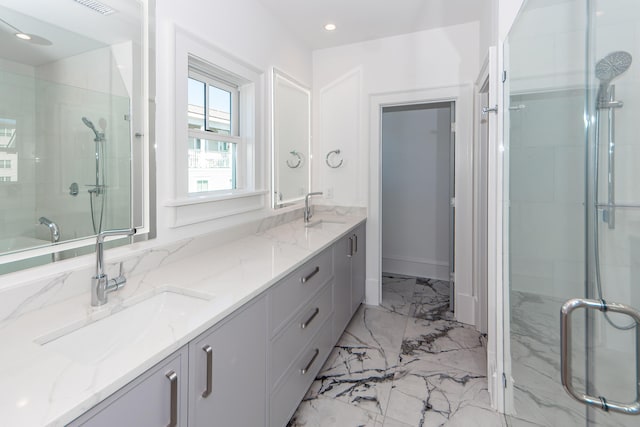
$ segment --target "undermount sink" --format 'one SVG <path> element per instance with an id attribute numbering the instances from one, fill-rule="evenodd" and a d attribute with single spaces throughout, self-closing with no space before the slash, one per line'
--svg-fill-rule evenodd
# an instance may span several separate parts
<path id="1" fill-rule="evenodd" d="M 321 219 L 317 219 L 319 220 L 312 221 L 306 224 L 305 223 L 305 227 L 310 228 L 322 228 L 345 224 L 345 222 L 343 221 L 337 220 Z"/>
<path id="2" fill-rule="evenodd" d="M 107 358 L 117 353 L 126 347 L 134 345 L 144 339 L 148 339 L 153 336 L 153 332 L 171 330 L 173 325 L 188 321 L 188 318 L 209 304 L 207 298 L 181 294 L 170 291 L 165 291 L 97 321 L 75 327 L 68 327 L 40 338 L 35 342 L 47 349 L 63 355 L 77 362 L 91 364 Z"/>

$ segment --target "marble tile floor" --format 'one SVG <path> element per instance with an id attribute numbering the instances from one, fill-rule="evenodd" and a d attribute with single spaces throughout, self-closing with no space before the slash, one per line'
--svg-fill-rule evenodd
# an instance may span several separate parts
<path id="1" fill-rule="evenodd" d="M 448 283 L 436 280 L 387 274 L 383 275 L 383 301 L 380 307 L 361 306 L 337 344 L 289 423 L 288 427 L 359 426 L 383 427 L 478 426 L 507 426 L 503 416 L 491 409 L 486 376 L 486 353 L 482 337 L 474 328 L 455 322 L 448 310 L 449 300 Z"/>

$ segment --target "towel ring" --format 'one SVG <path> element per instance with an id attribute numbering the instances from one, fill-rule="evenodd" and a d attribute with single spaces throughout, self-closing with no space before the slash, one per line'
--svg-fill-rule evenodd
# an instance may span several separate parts
<path id="1" fill-rule="evenodd" d="M 333 155 L 338 155 L 341 153 L 340 149 L 336 149 L 331 151 L 327 153 L 325 160 L 328 166 L 335 169 L 340 167 L 343 165 L 344 159 L 340 159 L 339 163 L 337 164 L 332 164 L 330 157 Z"/>
<path id="2" fill-rule="evenodd" d="M 297 162 L 294 164 L 290 163 L 289 160 L 286 160 L 286 163 L 288 167 L 294 169 L 300 167 L 300 166 L 302 162 L 302 158 L 300 154 L 300 153 L 295 150 L 293 150 L 289 152 L 289 153 L 294 156 L 297 157 Z"/>

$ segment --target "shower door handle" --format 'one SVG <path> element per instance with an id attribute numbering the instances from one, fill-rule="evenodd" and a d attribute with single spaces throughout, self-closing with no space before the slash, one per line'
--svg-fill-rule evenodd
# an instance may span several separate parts
<path id="1" fill-rule="evenodd" d="M 576 400 L 589 406 L 597 407 L 605 411 L 617 412 L 632 415 L 640 415 L 640 366 L 636 366 L 636 398 L 632 403 L 624 403 L 608 400 L 603 396 L 592 396 L 575 390 L 572 383 L 571 355 L 572 351 L 571 338 L 571 313 L 575 310 L 581 308 L 598 310 L 602 312 L 611 312 L 624 314 L 631 317 L 636 323 L 636 352 L 640 346 L 640 312 L 629 306 L 617 303 L 608 303 L 603 300 L 581 299 L 577 298 L 566 301 L 561 308 L 561 376 L 562 384 L 566 392 Z M 640 364 L 640 355 L 636 354 L 636 363 Z"/>

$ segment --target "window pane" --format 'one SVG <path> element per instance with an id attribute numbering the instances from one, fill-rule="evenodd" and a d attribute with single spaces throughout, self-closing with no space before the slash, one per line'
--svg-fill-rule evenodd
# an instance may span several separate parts
<path id="1" fill-rule="evenodd" d="M 231 143 L 219 141 L 194 138 L 189 138 L 188 166 L 189 180 L 189 193 L 193 193 L 209 191 L 230 190 L 236 188 L 236 156 L 237 148 L 235 143 Z"/>
<path id="2" fill-rule="evenodd" d="M 230 92 L 211 85 L 209 87 L 209 105 L 208 130 L 227 135 L 231 135 L 231 106 L 232 100 Z"/>
<path id="3" fill-rule="evenodd" d="M 188 127 L 191 129 L 205 130 L 204 123 L 205 97 L 205 83 L 189 78 L 188 81 Z"/>

